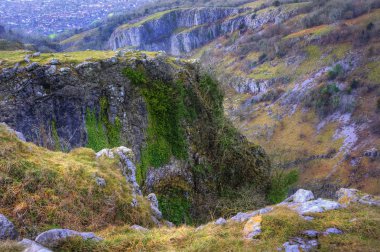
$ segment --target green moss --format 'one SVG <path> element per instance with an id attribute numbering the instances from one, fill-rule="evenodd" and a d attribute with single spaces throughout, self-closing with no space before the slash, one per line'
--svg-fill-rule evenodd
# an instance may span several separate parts
<path id="1" fill-rule="evenodd" d="M 113 123 L 109 121 L 108 116 L 108 107 L 109 107 L 107 98 L 103 97 L 99 100 L 100 106 L 100 112 L 98 116 L 97 116 L 95 111 L 87 108 L 86 113 L 86 124 L 87 134 L 88 138 L 87 147 L 92 149 L 98 151 L 104 148 L 108 148 L 117 147 L 121 145 L 120 136 L 121 129 L 122 127 L 120 119 L 116 117 Z"/>
<path id="2" fill-rule="evenodd" d="M 162 212 L 164 218 L 169 220 L 175 224 L 178 225 L 185 223 L 186 224 L 192 224 L 192 219 L 190 215 L 190 209 L 191 205 L 189 201 L 185 195 L 187 193 L 181 190 L 172 189 L 164 195 L 158 195 L 159 205 L 160 209 Z"/>
<path id="3" fill-rule="evenodd" d="M 183 127 L 183 123 L 189 113 L 184 105 L 185 91 L 183 83 L 177 82 L 166 83 L 159 79 L 149 80 L 142 67 L 138 67 L 136 70 L 129 68 L 124 69 L 123 73 L 131 80 L 132 84 L 139 88 L 147 106 L 148 114 L 147 142 L 146 146 L 142 151 L 141 164 L 139 165 L 137 178 L 140 183 L 145 179 L 145 175 L 148 167 L 159 167 L 168 163 L 173 155 L 178 159 L 187 159 L 187 142 L 185 138 L 185 133 Z"/>

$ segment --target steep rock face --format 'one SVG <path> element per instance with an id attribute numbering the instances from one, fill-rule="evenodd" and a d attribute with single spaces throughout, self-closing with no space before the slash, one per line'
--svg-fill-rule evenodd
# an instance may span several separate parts
<path id="1" fill-rule="evenodd" d="M 279 22 L 289 17 L 295 11 L 290 11 L 272 10 L 268 12 L 262 12 L 257 14 L 252 10 L 248 8 L 196 8 L 192 9 L 181 9 L 172 11 L 156 16 L 152 16 L 134 24 L 128 24 L 121 26 L 113 32 L 109 40 L 109 48 L 115 50 L 122 47 L 131 47 L 143 50 L 159 51 L 162 50 L 174 55 L 179 55 L 187 53 L 208 43 L 221 36 L 238 30 L 244 28 L 257 29 L 269 22 Z"/>
<path id="2" fill-rule="evenodd" d="M 230 27 L 220 24 L 226 17 L 238 14 L 244 9 L 228 8 L 195 8 L 193 9 L 181 9 L 168 12 L 157 18 L 149 18 L 141 23 L 123 26 L 119 27 L 111 36 L 109 42 L 109 47 L 113 49 L 129 46 L 140 49 L 158 51 L 163 50 L 171 53 L 177 55 L 183 52 L 188 52 L 198 47 L 219 36 Z"/>
<path id="3" fill-rule="evenodd" d="M 124 77 L 121 72 L 126 63 L 110 65 L 105 62 L 79 64 L 76 68 L 69 68 L 69 72 L 58 72 L 51 75 L 47 71 L 51 66 L 39 66 L 35 69 L 28 72 L 24 69 L 19 69 L 22 73 L 12 78 L 0 78 L 1 105 L 0 112 L 0 121 L 5 122 L 13 128 L 23 133 L 26 139 L 39 145 L 58 149 L 67 150 L 77 147 L 86 146 L 88 142 L 88 136 L 86 126 L 86 116 L 91 111 L 98 115 L 101 111 L 101 101 L 108 103 L 107 111 L 109 122 L 114 123 L 116 119 L 120 120 L 122 127 L 120 138 L 129 146 L 134 146 L 134 152 L 139 155 L 139 150 L 144 140 L 144 130 L 147 124 L 147 115 L 144 103 L 136 89 L 131 86 L 129 80 Z"/>

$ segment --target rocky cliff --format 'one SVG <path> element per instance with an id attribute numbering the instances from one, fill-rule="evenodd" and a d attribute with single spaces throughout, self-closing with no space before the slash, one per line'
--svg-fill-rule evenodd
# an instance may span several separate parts
<path id="1" fill-rule="evenodd" d="M 32 62 L 24 66 L 19 64 L 12 68 L 3 69 L 0 79 L 0 91 L 1 95 L 0 120 L 23 134 L 27 140 L 57 151 L 65 151 L 84 146 L 98 151 L 104 148 L 111 148 L 123 145 L 132 148 L 139 163 L 136 176 L 138 181 L 143 187 L 145 192 L 157 192 L 160 201 L 175 213 L 163 211 L 164 215 L 171 216 L 176 223 L 189 222 L 191 215 L 200 215 L 197 202 L 211 197 L 218 198 L 218 194 L 227 188 L 235 189 L 247 184 L 253 185 L 263 193 L 267 185 L 269 174 L 269 162 L 263 150 L 259 147 L 249 143 L 224 119 L 222 103 L 222 94 L 216 82 L 210 77 L 201 73 L 197 66 L 186 62 L 173 59 L 163 54 L 130 52 L 123 56 L 85 62 L 74 65 L 53 58 L 46 64 Z M 44 54 L 33 59 L 44 58 Z"/>
<path id="2" fill-rule="evenodd" d="M 159 13 L 132 24 L 126 24 L 121 26 L 114 31 L 109 40 L 109 48 L 115 50 L 122 47 L 130 47 L 144 50 L 157 51 L 163 50 L 173 55 L 179 55 L 190 52 L 208 43 L 221 36 L 246 28 L 254 29 L 259 27 L 268 22 L 278 22 L 287 18 L 295 11 L 289 10 L 282 11 L 277 9 L 273 9 L 269 12 L 257 12 L 250 8 L 202 8 L 180 9 Z"/>

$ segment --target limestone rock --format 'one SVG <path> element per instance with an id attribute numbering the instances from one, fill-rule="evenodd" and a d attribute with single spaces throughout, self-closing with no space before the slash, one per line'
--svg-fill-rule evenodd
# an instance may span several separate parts
<path id="1" fill-rule="evenodd" d="M 38 57 L 42 54 L 40 52 L 36 52 L 32 54 L 32 57 Z"/>
<path id="2" fill-rule="evenodd" d="M 295 210 L 300 214 L 320 213 L 325 211 L 338 209 L 342 207 L 340 204 L 334 201 L 323 199 L 316 199 L 318 200 L 314 200 L 302 203 L 297 203 L 294 205 L 289 205 L 290 208 Z"/>
<path id="3" fill-rule="evenodd" d="M 215 225 L 224 225 L 228 222 L 223 218 L 219 218 L 219 219 L 215 221 Z"/>
<path id="4" fill-rule="evenodd" d="M 343 231 L 339 230 L 341 229 L 333 228 L 328 228 L 324 233 L 324 235 L 337 234 L 343 234 Z"/>
<path id="5" fill-rule="evenodd" d="M 159 209 L 158 200 L 155 194 L 153 193 L 152 193 L 147 196 L 147 199 L 150 203 L 151 209 L 154 216 L 155 217 L 159 220 L 163 218 L 161 211 Z"/>
<path id="6" fill-rule="evenodd" d="M 245 225 L 244 228 L 243 233 L 245 238 L 247 239 L 251 239 L 256 237 L 260 235 L 262 231 L 261 232 L 261 228 L 262 216 L 261 215 L 257 215 L 259 216 L 251 217 Z"/>
<path id="7" fill-rule="evenodd" d="M 138 225 L 134 225 L 130 227 L 132 228 L 130 229 L 136 230 L 142 232 L 146 232 L 150 230 L 148 229 Z"/>
<path id="8" fill-rule="evenodd" d="M 7 219 L 4 215 L 0 214 L 0 240 L 5 240 L 9 239 L 10 240 L 14 240 L 18 238 L 18 233 L 15 227 L 12 222 Z"/>
<path id="9" fill-rule="evenodd" d="M 26 248 L 22 251 L 25 252 L 51 252 L 53 251 L 49 249 L 45 247 L 44 247 L 36 242 L 28 239 L 24 239 L 18 243 L 22 245 Z"/>
<path id="10" fill-rule="evenodd" d="M 289 240 L 289 241 L 283 244 L 283 246 L 285 250 L 285 252 L 294 252 L 307 251 L 311 251 L 315 249 L 318 245 L 318 241 L 314 239 L 313 240 L 309 240 L 298 237 L 296 237 Z"/>
<path id="11" fill-rule="evenodd" d="M 98 186 L 103 187 L 107 186 L 106 185 L 106 183 L 105 179 L 100 177 L 96 177 L 95 179 Z"/>
<path id="12" fill-rule="evenodd" d="M 48 75 L 52 75 L 55 74 L 55 73 L 57 69 L 58 68 L 54 65 L 52 65 L 46 70 L 46 74 Z"/>
<path id="13" fill-rule="evenodd" d="M 299 189 L 293 196 L 293 202 L 299 203 L 303 203 L 314 199 L 314 196 L 312 192 L 307 190 L 301 189 Z"/>
<path id="14" fill-rule="evenodd" d="M 54 229 L 47 231 L 40 234 L 36 237 L 35 241 L 40 244 L 47 247 L 51 248 L 57 246 L 61 241 L 71 237 L 80 237 L 84 240 L 89 240 L 98 241 L 102 240 L 101 238 L 97 237 L 94 233 L 90 232 L 79 232 L 67 229 Z"/>
<path id="15" fill-rule="evenodd" d="M 353 202 L 354 202 L 367 205 L 376 206 L 380 206 L 380 197 L 376 197 L 368 194 L 363 193 L 356 189 L 340 188 L 336 193 L 337 199 L 338 197 L 338 202 L 339 202 L 344 205 L 347 205 Z"/>
<path id="16" fill-rule="evenodd" d="M 3 123 L 0 123 L 0 127 L 4 127 L 6 130 L 12 134 L 16 135 L 18 139 L 24 142 L 26 142 L 26 140 L 24 136 L 21 132 L 16 131 L 10 128 L 7 124 Z"/>
<path id="17" fill-rule="evenodd" d="M 314 194 L 310 191 L 299 189 L 297 192 L 278 205 L 280 206 L 284 206 L 296 211 L 301 215 L 324 212 L 324 211 L 338 209 L 342 207 L 339 203 L 334 201 L 320 198 L 316 200 L 311 200 L 314 199 Z"/>
<path id="18" fill-rule="evenodd" d="M 50 61 L 50 65 L 59 65 L 60 63 L 61 62 L 57 59 L 53 59 L 51 60 Z"/>
<path id="19" fill-rule="evenodd" d="M 30 65 L 26 66 L 26 70 L 29 72 L 34 70 L 39 67 L 39 64 L 35 62 L 31 63 Z"/>
<path id="20" fill-rule="evenodd" d="M 308 230 L 304 231 L 301 233 L 309 238 L 317 238 L 319 234 L 319 232 L 314 230 Z"/>
<path id="21" fill-rule="evenodd" d="M 240 212 L 231 218 L 230 220 L 237 222 L 242 222 L 246 221 L 251 218 L 258 215 L 262 215 L 272 211 L 274 209 L 271 207 L 267 207 L 265 208 L 248 213 L 244 213 Z"/>
<path id="22" fill-rule="evenodd" d="M 132 160 L 134 159 L 134 155 L 132 150 L 126 147 L 122 146 L 112 149 L 104 149 L 96 153 L 96 158 L 100 158 L 103 156 L 105 156 L 109 158 L 114 159 L 116 155 L 120 158 L 120 164 L 119 166 L 123 174 L 126 178 L 127 182 L 131 184 L 133 188 L 133 193 L 135 194 L 142 195 L 141 191 L 136 179 L 136 168 Z"/>

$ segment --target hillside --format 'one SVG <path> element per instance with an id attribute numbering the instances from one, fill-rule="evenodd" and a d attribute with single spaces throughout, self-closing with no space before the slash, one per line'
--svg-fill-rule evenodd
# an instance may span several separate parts
<path id="1" fill-rule="evenodd" d="M 122 171 L 124 164 L 108 155 L 110 151 L 119 156 L 121 160 L 134 160 L 130 150 L 121 148 L 96 153 L 90 149 L 83 148 L 75 149 L 68 153 L 54 152 L 20 140 L 13 130 L 2 124 L 0 128 L 0 138 L 3 144 L 0 146 L 2 186 L 1 213 L 14 221 L 15 226 L 0 214 L 1 239 L 12 233 L 12 239 L 23 237 L 21 242 L 16 240 L 0 242 L 0 250 L 16 252 L 28 249 L 27 251 L 70 251 L 219 251 L 223 250 L 240 251 L 271 251 L 280 250 L 313 251 L 317 249 L 323 251 L 347 250 L 360 251 L 378 251 L 380 230 L 379 213 L 380 199 L 353 190 L 343 189 L 337 192 L 338 202 L 322 199 L 315 200 L 312 192 L 301 190 L 282 203 L 262 209 L 238 214 L 226 220 L 222 218 L 197 227 L 186 225 L 175 227 L 170 223 L 163 220 L 157 225 L 152 216 L 157 216 L 157 209 L 151 195 L 147 197 L 132 193 L 135 187 L 125 181 Z M 76 233 L 66 228 L 83 231 L 88 233 Z M 132 173 L 125 177 L 131 179 Z M 119 151 L 128 155 L 122 156 Z M 18 191 L 16 195 L 10 192 Z M 133 199 L 137 200 L 138 204 L 134 203 Z"/>
<path id="2" fill-rule="evenodd" d="M 379 108 L 379 19 L 379 4 L 376 0 L 363 2 L 331 0 L 318 2 L 268 1 L 255 1 L 231 8 L 186 8 L 164 11 L 118 27 L 109 38 L 108 48 L 124 50 L 142 49 L 147 50 L 164 51 L 175 56 L 197 58 L 207 71 L 212 71 L 226 89 L 225 110 L 236 126 L 249 140 L 263 146 L 272 157 L 277 167 L 300 172 L 299 186 L 313 188 L 318 194 L 329 196 L 340 186 L 353 186 L 375 194 L 380 193 L 378 114 Z"/>
<path id="3" fill-rule="evenodd" d="M 110 18 L 70 37 L 64 36 L 59 46 L 66 52 L 51 52 L 19 43 L 17 39 L 0 40 L 0 251 L 46 252 L 55 251 L 348 251 L 380 251 L 380 57 L 380 2 L 376 0 L 275 0 L 185 1 L 165 0 L 153 4 L 147 9 Z M 45 44 L 57 49 L 57 44 L 36 37 Z"/>
<path id="4" fill-rule="evenodd" d="M 146 193 L 155 192 L 162 203 L 164 217 L 177 224 L 204 222 L 210 218 L 209 212 L 216 214 L 226 214 L 246 208 L 248 204 L 235 205 L 239 200 L 234 199 L 235 195 L 243 190 L 254 190 L 256 197 L 247 202 L 261 206 L 266 203 L 265 196 L 269 188 L 270 162 L 261 147 L 249 142 L 237 132 L 223 114 L 223 95 L 215 81 L 205 73 L 201 72 L 196 65 L 157 53 L 129 52 L 122 56 L 113 56 L 115 52 L 93 51 L 79 52 L 64 54 L 43 54 L 28 58 L 31 62 L 27 63 L 23 59 L 28 52 L 17 51 L 0 53 L 4 58 L 4 66 L 16 64 L 14 68 L 4 68 L 0 77 L 0 89 L 1 95 L 0 120 L 24 135 L 26 140 L 53 150 L 67 152 L 78 147 L 88 147 L 97 152 L 105 148 L 113 148 L 125 145 L 133 150 L 137 162 L 136 179 Z"/>
<path id="5" fill-rule="evenodd" d="M 376 194 L 380 193 L 379 164 L 378 154 L 379 144 L 379 75 L 379 39 L 380 13 L 378 8 L 371 11 L 356 9 L 358 13 L 352 18 L 345 18 L 340 21 L 318 20 L 319 12 L 330 8 L 331 12 L 349 7 L 343 5 L 332 7 L 328 5 L 323 9 L 306 13 L 298 12 L 284 22 L 270 23 L 255 30 L 238 31 L 214 42 L 199 50 L 195 56 L 203 55 L 200 61 L 206 66 L 213 65 L 219 80 L 225 84 L 227 92 L 225 103 L 226 112 L 240 131 L 252 141 L 260 143 L 269 153 L 278 167 L 300 171 L 300 186 L 310 188 L 325 196 L 331 195 L 338 186 L 351 186 Z M 286 5 L 278 7 L 286 9 Z"/>

